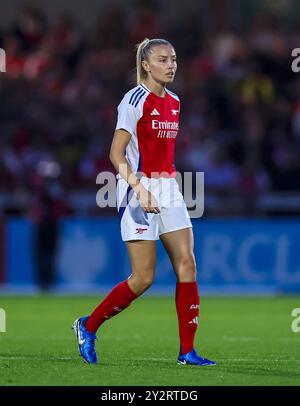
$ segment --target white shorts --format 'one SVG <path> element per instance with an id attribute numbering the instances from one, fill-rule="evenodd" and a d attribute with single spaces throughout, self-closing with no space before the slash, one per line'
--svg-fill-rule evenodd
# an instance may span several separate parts
<path id="1" fill-rule="evenodd" d="M 156 199 L 160 210 L 160 214 L 150 213 L 146 213 L 140 205 L 133 190 L 127 182 L 122 178 L 118 179 L 117 188 L 117 207 L 119 213 L 122 241 L 139 240 L 158 240 L 160 235 L 169 232 L 192 227 L 189 215 L 182 195 L 177 182 L 175 178 L 152 178 L 142 177 L 140 181 L 146 189 L 150 191 Z"/>

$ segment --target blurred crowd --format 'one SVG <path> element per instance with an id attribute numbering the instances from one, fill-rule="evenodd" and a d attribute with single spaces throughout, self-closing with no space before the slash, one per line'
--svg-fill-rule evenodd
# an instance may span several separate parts
<path id="1" fill-rule="evenodd" d="M 100 171 L 113 170 L 108 155 L 116 120 L 117 106 L 126 91 L 135 86 L 135 52 L 134 45 L 145 38 L 165 38 L 174 44 L 178 57 L 178 74 L 170 89 L 179 95 L 182 105 L 180 129 L 176 146 L 176 166 L 178 171 L 205 171 L 205 191 L 219 196 L 238 195 L 248 201 L 271 191 L 300 192 L 300 77 L 291 70 L 291 49 L 300 46 L 300 24 L 289 31 L 279 20 L 258 13 L 245 27 L 206 25 L 201 15 L 191 14 L 179 23 L 152 9 L 142 7 L 127 13 L 115 6 L 101 13 L 97 24 L 87 30 L 71 15 L 63 14 L 50 23 L 41 9 L 31 6 L 22 7 L 12 26 L 0 33 L 0 45 L 6 52 L 6 74 L 0 73 L 0 212 L 27 214 L 34 218 L 51 209 L 51 216 L 57 217 L 86 209 L 86 213 L 100 213 L 95 200 L 97 190 L 96 177 Z"/>

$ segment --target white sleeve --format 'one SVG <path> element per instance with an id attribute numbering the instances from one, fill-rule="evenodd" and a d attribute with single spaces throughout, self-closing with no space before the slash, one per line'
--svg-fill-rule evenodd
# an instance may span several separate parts
<path id="1" fill-rule="evenodd" d="M 126 94 L 123 98 L 118 107 L 118 115 L 116 129 L 124 129 L 127 131 L 132 135 L 136 133 L 136 129 L 137 123 L 140 118 L 140 113 L 139 108 L 134 107 L 131 103 L 129 105 L 130 95 Z"/>

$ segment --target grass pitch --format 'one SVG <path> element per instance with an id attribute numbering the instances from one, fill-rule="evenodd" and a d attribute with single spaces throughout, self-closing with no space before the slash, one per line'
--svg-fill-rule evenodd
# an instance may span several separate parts
<path id="1" fill-rule="evenodd" d="M 143 297 L 134 302 L 127 310 L 103 324 L 98 333 L 97 350 L 100 363 L 96 366 L 84 364 L 78 354 L 75 336 L 71 328 L 74 318 L 87 314 L 96 306 L 100 298 L 90 297 L 42 295 L 34 297 L 12 297 L 8 296 L 0 298 L 0 307 L 6 311 L 7 325 L 7 333 L 0 333 L 0 385 L 92 385 L 103 386 L 126 385 L 157 385 L 168 386 L 187 385 L 191 386 L 216 385 L 300 385 L 300 333 L 292 333 L 291 326 L 293 319 L 291 315 L 292 309 L 300 306 L 300 297 L 256 298 L 223 298 L 201 297 L 200 320 L 196 342 L 196 347 L 201 355 L 214 360 L 218 363 L 216 367 L 201 367 L 179 366 L 176 362 L 179 347 L 174 299 L 169 297 Z"/>

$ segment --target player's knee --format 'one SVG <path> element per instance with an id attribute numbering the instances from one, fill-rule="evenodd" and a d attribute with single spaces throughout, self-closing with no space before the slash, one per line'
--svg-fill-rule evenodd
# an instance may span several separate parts
<path id="1" fill-rule="evenodd" d="M 143 276 L 140 281 L 140 285 L 142 290 L 144 291 L 148 289 L 152 286 L 154 279 L 153 275 L 146 275 L 148 276 Z"/>
<path id="2" fill-rule="evenodd" d="M 196 280 L 196 264 L 194 255 L 190 254 L 189 255 L 183 256 L 178 266 L 178 268 L 177 273 L 180 281 L 184 282 L 188 282 Z"/>
<path id="3" fill-rule="evenodd" d="M 135 273 L 133 274 L 131 279 L 132 283 L 134 286 L 136 291 L 140 294 L 141 294 L 151 287 L 153 283 L 154 279 L 154 271 L 153 274 L 151 273 L 143 275 L 142 275 Z"/>

